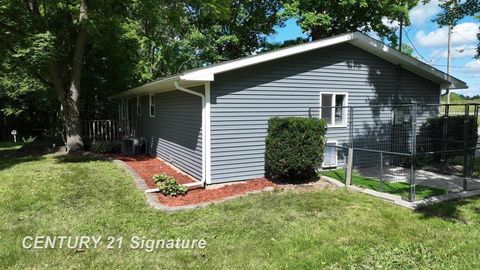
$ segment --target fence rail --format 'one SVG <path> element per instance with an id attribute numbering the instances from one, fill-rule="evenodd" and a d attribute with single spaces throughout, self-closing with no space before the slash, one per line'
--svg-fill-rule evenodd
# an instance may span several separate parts
<path id="1" fill-rule="evenodd" d="M 118 141 L 125 137 L 136 136 L 138 135 L 139 127 L 139 123 L 135 121 L 125 120 L 83 120 L 82 125 L 83 137 L 88 139 L 91 141 Z"/>
<path id="2" fill-rule="evenodd" d="M 416 199 L 417 187 L 425 193 L 425 189 L 432 194 L 439 190 L 450 191 L 480 189 L 479 171 L 474 176 L 474 158 L 480 154 L 480 145 L 478 141 L 480 104 L 394 104 L 392 105 L 331 106 L 313 107 L 308 109 L 308 117 L 320 117 L 335 128 L 327 129 L 327 140 L 330 139 L 336 149 L 336 157 L 345 168 L 345 183 L 351 183 L 353 169 L 356 174 L 369 179 L 378 180 L 383 187 L 384 181 L 406 183 L 411 187 L 407 198 L 413 201 Z"/>

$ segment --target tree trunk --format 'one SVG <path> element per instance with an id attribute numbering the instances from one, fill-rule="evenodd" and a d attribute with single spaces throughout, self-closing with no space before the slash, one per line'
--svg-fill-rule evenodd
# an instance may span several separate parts
<path id="1" fill-rule="evenodd" d="M 324 37 L 325 33 L 325 31 L 320 27 L 313 27 L 311 30 L 311 35 L 312 41 L 318 40 Z"/>
<path id="2" fill-rule="evenodd" d="M 71 80 L 68 95 L 66 95 L 63 106 L 64 116 L 66 128 L 66 141 L 68 152 L 77 151 L 83 149 L 83 143 L 81 135 L 81 121 L 79 105 L 81 74 L 81 70 L 83 62 L 85 46 L 87 37 L 87 33 L 85 25 L 85 21 L 87 17 L 87 7 L 86 0 L 81 0 L 79 22 L 79 30 L 77 34 L 76 41 L 72 63 Z"/>
<path id="3" fill-rule="evenodd" d="M 54 87 L 57 93 L 57 96 L 61 104 L 61 110 L 66 130 L 66 146 L 69 153 L 81 150 L 83 147 L 80 110 L 79 105 L 81 74 L 81 70 L 83 63 L 84 53 L 87 37 L 87 33 L 85 25 L 85 21 L 87 18 L 87 5 L 86 0 L 81 0 L 80 7 L 79 26 L 76 38 L 71 68 L 70 83 L 68 89 L 65 89 L 60 74 L 59 68 L 56 62 L 52 61 L 49 66 L 50 71 Z"/>

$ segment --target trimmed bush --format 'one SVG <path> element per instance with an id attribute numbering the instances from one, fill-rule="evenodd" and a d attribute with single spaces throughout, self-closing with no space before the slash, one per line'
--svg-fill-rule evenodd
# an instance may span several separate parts
<path id="1" fill-rule="evenodd" d="M 460 150 L 464 148 L 464 137 L 466 137 L 467 143 L 467 147 L 476 147 L 478 137 L 477 132 L 477 122 L 475 116 L 456 115 L 458 116 L 448 116 L 446 122 L 443 116 L 428 118 L 425 123 L 422 124 L 417 140 L 417 152 L 434 152 L 443 151 L 443 132 L 445 121 L 447 124 L 446 150 Z M 446 154 L 447 158 L 458 156 L 463 156 L 463 152 L 450 152 Z M 441 153 L 437 153 L 433 155 L 433 161 L 439 161 L 441 157 Z M 467 123 L 467 129 L 465 135 L 465 119 Z"/>
<path id="2" fill-rule="evenodd" d="M 287 117 L 283 118 L 277 117 L 269 119 L 268 126 L 268 133 L 266 139 L 266 144 L 265 157 L 267 176 L 278 178 L 292 182 L 298 182 L 310 179 L 315 175 L 315 170 L 322 164 L 325 142 L 325 135 L 327 128 L 325 121 L 317 118 L 295 117 Z"/>

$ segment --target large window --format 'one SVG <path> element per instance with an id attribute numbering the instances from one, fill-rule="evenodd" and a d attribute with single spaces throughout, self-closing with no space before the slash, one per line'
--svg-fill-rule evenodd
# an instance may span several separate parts
<path id="1" fill-rule="evenodd" d="M 155 117 L 155 96 L 154 94 L 150 94 L 149 97 L 149 105 L 150 117 Z"/>
<path id="2" fill-rule="evenodd" d="M 137 116 L 141 116 L 141 97 L 139 96 L 137 96 L 136 101 L 136 106 Z"/>
<path id="3" fill-rule="evenodd" d="M 349 105 L 347 101 L 348 97 L 349 96 L 345 93 L 320 93 L 320 118 L 324 119 L 327 122 L 328 126 L 332 126 L 345 127 L 347 123 L 347 109 L 345 106 Z"/>

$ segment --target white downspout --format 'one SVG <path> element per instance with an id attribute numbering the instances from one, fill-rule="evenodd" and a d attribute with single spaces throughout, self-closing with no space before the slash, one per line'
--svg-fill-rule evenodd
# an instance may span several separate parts
<path id="1" fill-rule="evenodd" d="M 174 84 L 176 89 L 187 93 L 201 97 L 202 103 L 202 177 L 201 182 L 204 186 L 207 179 L 207 175 L 206 171 L 207 165 L 207 154 L 206 156 L 207 148 L 206 141 L 207 141 L 206 112 L 206 102 L 205 95 L 191 90 L 183 87 L 179 85 L 178 81 L 175 81 Z"/>

